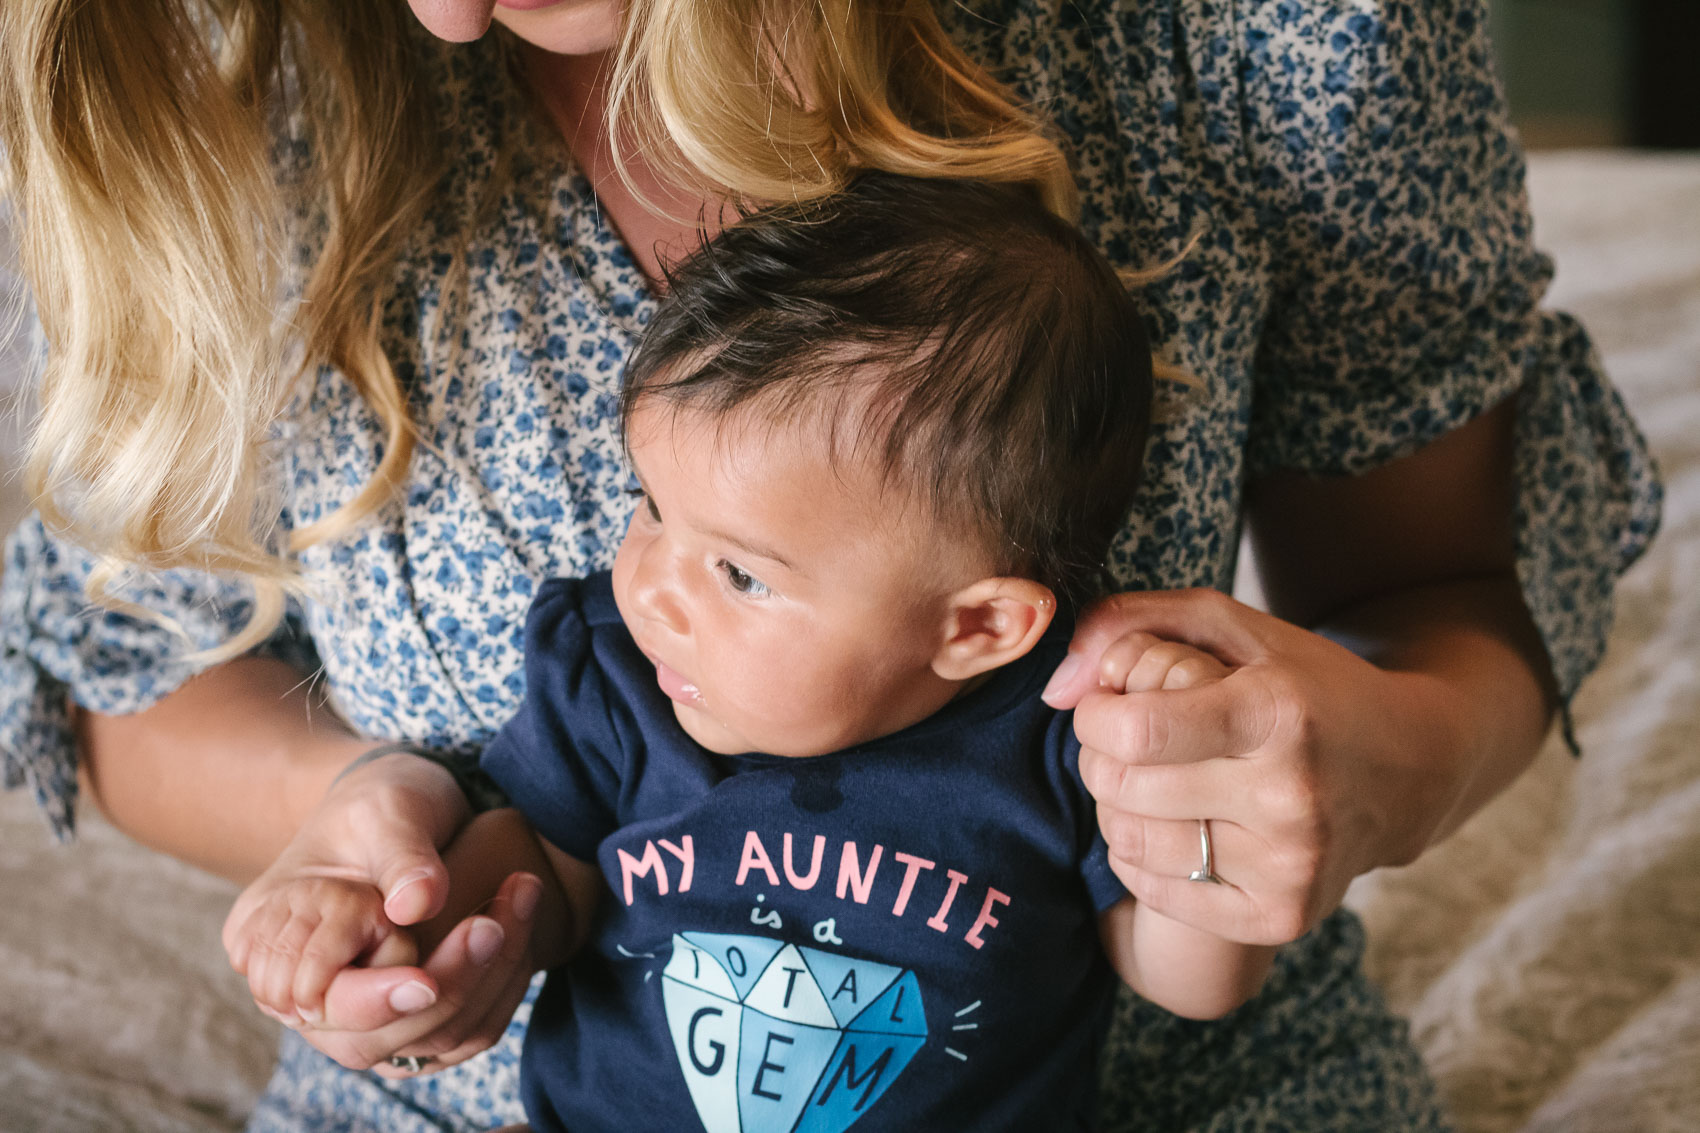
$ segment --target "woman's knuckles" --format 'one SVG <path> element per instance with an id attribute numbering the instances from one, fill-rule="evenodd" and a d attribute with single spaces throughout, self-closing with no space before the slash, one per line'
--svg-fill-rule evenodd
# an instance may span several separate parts
<path id="1" fill-rule="evenodd" d="M 1101 807 L 1138 814 L 1138 769 L 1113 755 L 1092 749 L 1083 748 L 1081 755 L 1082 780 L 1088 791 Z"/>
<path id="2" fill-rule="evenodd" d="M 1125 763 L 1160 762 L 1170 740 L 1170 726 L 1166 713 L 1160 712 L 1149 698 L 1137 695 L 1106 695 L 1089 698 L 1076 713 L 1076 730 L 1082 744 L 1113 755 Z"/>
<path id="3" fill-rule="evenodd" d="M 1278 765 L 1259 769 L 1263 772 L 1252 792 L 1257 820 L 1271 840 L 1281 843 L 1314 841 L 1321 824 L 1319 811 L 1320 789 L 1314 778 L 1299 769 Z"/>
<path id="4" fill-rule="evenodd" d="M 1262 908 L 1258 917 L 1261 930 L 1257 943 L 1279 946 L 1296 941 L 1307 933 L 1313 925 L 1301 904 L 1284 902 Z"/>
<path id="5" fill-rule="evenodd" d="M 1135 866 L 1143 865 L 1147 851 L 1146 836 L 1146 823 L 1139 818 L 1100 804 L 1097 809 L 1099 825 L 1111 855 Z"/>
<path id="6" fill-rule="evenodd" d="M 347 1069 L 358 1071 L 370 1070 L 382 1063 L 388 1056 L 358 1044 L 330 1043 L 322 1044 L 314 1043 L 322 1052 Z"/>

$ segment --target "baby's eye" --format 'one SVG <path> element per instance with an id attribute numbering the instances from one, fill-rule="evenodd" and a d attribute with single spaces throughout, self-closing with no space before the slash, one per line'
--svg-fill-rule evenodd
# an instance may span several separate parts
<path id="1" fill-rule="evenodd" d="M 737 592 L 752 597 L 765 597 L 769 592 L 766 585 L 729 561 L 722 559 L 716 564 L 725 576 L 730 587 Z"/>
<path id="2" fill-rule="evenodd" d="M 653 500 L 642 487 L 626 489 L 626 495 L 641 498 L 649 518 L 656 523 L 661 523 L 661 516 Z"/>

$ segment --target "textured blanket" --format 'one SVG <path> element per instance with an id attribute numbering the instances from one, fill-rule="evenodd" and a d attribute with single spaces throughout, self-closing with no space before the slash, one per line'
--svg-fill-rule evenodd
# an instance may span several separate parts
<path id="1" fill-rule="evenodd" d="M 1548 155 L 1534 162 L 1530 182 L 1539 239 L 1559 260 L 1552 303 L 1576 312 L 1591 330 L 1658 456 L 1668 490 L 1663 533 L 1619 589 L 1617 623 L 1603 668 L 1585 686 L 1575 705 L 1585 757 L 1575 762 L 1550 741 L 1532 771 L 1443 845 L 1409 868 L 1362 878 L 1351 897 L 1371 927 L 1371 971 L 1413 1021 L 1415 1033 L 1463 1126 L 1475 1131 L 1700 1130 L 1700 156 Z"/>
<path id="2" fill-rule="evenodd" d="M 1576 704 L 1585 759 L 1572 762 L 1555 740 L 1513 789 L 1416 866 L 1362 878 L 1350 898 L 1371 926 L 1371 968 L 1413 1027 L 1464 1130 L 1610 1131 L 1700 1129 L 1700 245 L 1700 158 L 1589 154 L 1539 156 L 1531 173 L 1538 237 L 1560 262 L 1553 300 L 1584 318 L 1651 439 L 1669 485 L 1665 533 L 1624 582 L 1612 649 Z M 85 811 L 82 841 L 68 851 L 51 847 L 25 796 L 0 796 L 0 1133 L 235 1130 L 269 1070 L 276 1030 L 250 1007 L 242 983 L 227 970 L 216 937 L 232 888 L 136 847 Z M 0 523 L 17 515 L 16 486 L 0 478 Z M 0 451 L 0 471 L 15 467 L 15 456 Z M 9 366 L 0 343 L 0 378 Z"/>

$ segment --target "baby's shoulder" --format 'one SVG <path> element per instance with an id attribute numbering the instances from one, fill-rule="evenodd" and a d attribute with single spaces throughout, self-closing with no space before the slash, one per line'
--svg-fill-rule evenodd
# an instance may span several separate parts
<path id="1" fill-rule="evenodd" d="M 603 571 L 581 578 L 550 578 L 539 584 L 527 619 L 533 623 L 553 625 L 569 623 L 595 631 L 614 626 L 623 628 L 623 622 L 613 595 L 610 572 Z"/>
<path id="2" fill-rule="evenodd" d="M 528 613 L 524 634 L 527 680 L 548 678 L 552 686 L 578 688 L 594 686 L 623 701 L 638 697 L 653 673 L 626 628 L 614 598 L 609 572 L 601 572 L 582 578 L 553 578 L 540 583 Z"/>

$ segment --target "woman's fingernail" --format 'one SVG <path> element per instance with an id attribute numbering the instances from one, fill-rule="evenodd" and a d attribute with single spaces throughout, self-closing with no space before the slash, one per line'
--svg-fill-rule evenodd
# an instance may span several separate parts
<path id="1" fill-rule="evenodd" d="M 419 869 L 405 875 L 397 881 L 390 891 L 385 900 L 386 907 L 408 888 L 430 878 L 431 874 L 429 870 Z"/>
<path id="2" fill-rule="evenodd" d="M 322 1011 L 314 1008 L 303 1007 L 298 1010 L 306 1025 L 317 1027 L 323 1024 L 324 1020 Z"/>
<path id="3" fill-rule="evenodd" d="M 489 918 L 476 918 L 468 932 L 467 945 L 468 953 L 475 965 L 484 966 L 490 963 L 501 950 L 505 936 L 504 932 L 499 923 Z"/>
<path id="4" fill-rule="evenodd" d="M 528 876 L 516 884 L 512 900 L 512 908 L 517 919 L 522 922 L 529 921 L 536 912 L 542 893 L 542 884 L 537 878 Z"/>
<path id="5" fill-rule="evenodd" d="M 1041 699 L 1047 702 L 1069 684 L 1078 672 L 1083 662 L 1081 657 L 1070 652 L 1054 673 L 1041 695 Z"/>
<path id="6" fill-rule="evenodd" d="M 394 1011 L 404 1015 L 415 1013 L 431 1006 L 437 1001 L 437 995 L 430 987 L 416 979 L 403 984 L 392 990 L 388 998 L 389 1004 Z"/>

